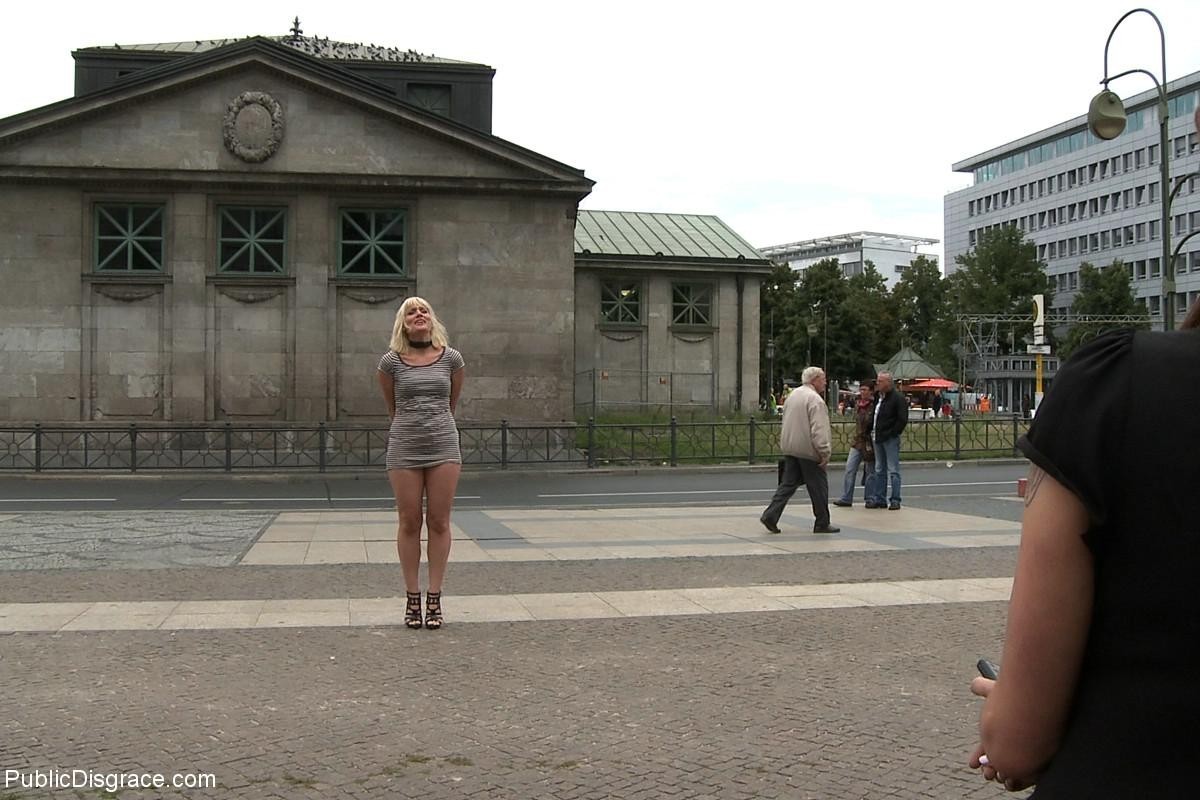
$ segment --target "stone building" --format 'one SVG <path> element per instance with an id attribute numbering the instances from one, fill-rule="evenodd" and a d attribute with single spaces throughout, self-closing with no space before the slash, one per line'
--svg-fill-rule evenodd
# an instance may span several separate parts
<path id="1" fill-rule="evenodd" d="M 291 36 L 77 50 L 75 97 L 0 121 L 0 421 L 379 422 L 381 408 L 374 372 L 401 298 L 416 293 L 432 302 L 467 361 L 469 378 L 458 416 L 465 420 L 559 420 L 573 418 L 578 334 L 574 240 L 578 205 L 594 185 L 581 171 L 491 135 L 491 67 L 387 48 L 345 44 L 301 35 L 297 25 Z M 752 303 L 732 306 L 733 276 L 714 274 L 721 324 L 708 357 L 682 353 L 689 369 L 732 364 L 726 316 L 738 318 L 740 366 L 737 381 L 719 377 L 723 405 L 755 407 L 758 280 L 737 281 Z M 580 280 L 585 291 L 594 291 L 593 271 L 608 267 L 583 258 Z M 599 331 L 594 308 L 582 323 Z M 682 263 L 672 257 L 662 268 L 678 271 Z"/>
<path id="2" fill-rule="evenodd" d="M 753 247 L 715 216 L 580 210 L 575 233 L 576 293 L 575 301 L 576 407 L 591 412 L 637 408 L 715 410 L 746 409 L 757 407 L 759 286 L 771 267 Z"/>

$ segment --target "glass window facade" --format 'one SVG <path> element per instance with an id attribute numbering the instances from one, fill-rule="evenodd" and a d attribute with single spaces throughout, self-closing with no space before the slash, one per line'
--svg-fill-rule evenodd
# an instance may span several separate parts
<path id="1" fill-rule="evenodd" d="M 973 173 L 976 184 L 992 180 L 1078 151 L 1102 141 L 1085 128 L 1012 154 L 976 168 Z M 1149 110 L 1143 109 L 1128 113 L 1125 131 L 1134 132 L 1143 130 Z M 1192 93 L 1175 99 L 1181 101 L 1189 97 L 1194 109 L 1195 97 Z"/>

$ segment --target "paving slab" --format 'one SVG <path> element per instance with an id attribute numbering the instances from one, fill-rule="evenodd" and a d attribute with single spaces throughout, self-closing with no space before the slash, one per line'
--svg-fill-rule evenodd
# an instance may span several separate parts
<path id="1" fill-rule="evenodd" d="M 883 581 L 802 585 L 763 585 L 621 591 L 452 596 L 443 599 L 448 622 L 512 622 L 542 620 L 699 615 L 791 610 L 802 608 L 936 604 L 956 602 L 993 602 L 1007 598 L 1003 578 L 990 582 L 967 579 L 899 582 Z M 197 628 L 201 621 L 206 628 L 402 625 L 404 597 L 375 598 L 305 598 L 252 601 L 140 601 L 81 604 L 6 604 L 0 607 L 0 633 L 36 630 L 51 631 Z"/>

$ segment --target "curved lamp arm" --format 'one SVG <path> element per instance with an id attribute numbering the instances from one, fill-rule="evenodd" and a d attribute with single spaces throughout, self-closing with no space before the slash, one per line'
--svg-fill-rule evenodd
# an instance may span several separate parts
<path id="1" fill-rule="evenodd" d="M 1166 82 L 1165 33 L 1161 21 L 1153 12 L 1145 8 L 1136 8 L 1122 15 L 1113 27 L 1106 41 L 1104 52 L 1104 70 L 1105 80 L 1101 82 L 1106 86 L 1109 81 L 1116 78 L 1108 78 L 1108 53 L 1112 38 L 1120 24 L 1127 18 L 1132 15 L 1140 12 L 1148 14 L 1155 22 L 1160 33 L 1161 59 L 1163 82 Z"/>

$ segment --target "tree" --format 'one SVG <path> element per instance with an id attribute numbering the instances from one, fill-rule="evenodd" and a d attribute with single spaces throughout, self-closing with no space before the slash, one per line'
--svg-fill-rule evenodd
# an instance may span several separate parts
<path id="1" fill-rule="evenodd" d="M 1033 295 L 1044 294 L 1046 307 L 1052 307 L 1053 284 L 1045 272 L 1045 265 L 1036 258 L 1036 245 L 1025 241 L 1022 232 L 1013 225 L 1006 225 L 980 234 L 975 250 L 955 257 L 960 268 L 948 278 L 947 297 L 952 312 L 962 314 L 987 314 L 1030 315 Z M 1021 347 L 1018 343 L 1032 334 L 1032 322 L 1014 327 L 1012 344 Z M 1001 347 L 1009 346 L 1010 342 L 1001 341 Z"/>
<path id="2" fill-rule="evenodd" d="M 831 381 L 842 378 L 855 335 L 854 324 L 847 321 L 842 313 L 848 294 L 847 282 L 843 274 L 840 262 L 835 258 L 827 258 L 805 268 L 797 286 L 794 322 L 803 335 L 805 350 L 800 356 L 809 364 L 822 365 Z"/>
<path id="3" fill-rule="evenodd" d="M 795 298 L 798 275 L 787 263 L 772 265 L 771 272 L 762 282 L 760 296 L 760 361 L 765 378 L 767 366 L 773 367 L 774 375 L 770 377 L 774 386 L 763 386 L 763 393 L 774 390 L 779 387 L 782 376 L 797 374 L 796 369 L 803 355 L 802 343 L 796 341 L 796 329 L 790 322 L 794 315 Z M 766 349 L 768 339 L 772 339 L 776 350 L 772 365 L 767 358 Z"/>
<path id="4" fill-rule="evenodd" d="M 1116 260 L 1107 267 L 1097 268 L 1086 262 L 1080 265 L 1080 288 L 1070 308 L 1073 315 L 1112 316 L 1117 315 L 1141 315 L 1145 313 L 1144 307 L 1134 297 L 1128 272 L 1121 260 Z M 1086 341 L 1106 331 L 1130 325 L 1115 323 L 1079 322 L 1071 325 L 1059 349 L 1059 355 L 1065 358 Z M 1135 326 L 1143 328 L 1149 326 L 1147 321 Z"/>
<path id="5" fill-rule="evenodd" d="M 872 376 L 874 364 L 884 361 L 896 352 L 900 345 L 900 333 L 895 300 L 889 291 L 885 279 L 868 259 L 862 273 L 853 276 L 847 280 L 847 297 L 842 313 L 845 318 L 847 332 L 858 337 L 850 341 L 857 345 L 848 354 L 845 378 L 862 378 Z"/>
<path id="6" fill-rule="evenodd" d="M 929 345 L 934 336 L 935 328 L 945 315 L 946 286 L 937 263 L 923 255 L 919 255 L 910 264 L 893 290 L 896 314 L 906 344 L 911 346 L 924 355 L 929 355 Z"/>
<path id="7" fill-rule="evenodd" d="M 867 261 L 862 273 L 847 279 L 837 258 L 828 258 L 806 267 L 800 274 L 785 265 L 776 266 L 763 284 L 760 328 L 764 349 L 761 356 L 765 365 L 765 342 L 774 332 L 776 385 L 784 376 L 798 380 L 804 367 L 813 364 L 823 366 L 830 380 L 844 382 L 872 375 L 873 364 L 889 358 L 898 347 L 898 327 L 893 301 L 882 275 Z"/>

